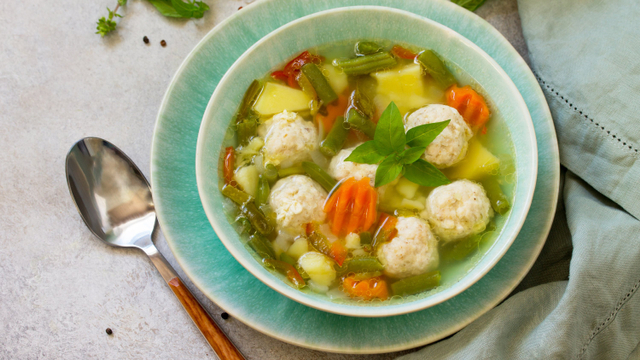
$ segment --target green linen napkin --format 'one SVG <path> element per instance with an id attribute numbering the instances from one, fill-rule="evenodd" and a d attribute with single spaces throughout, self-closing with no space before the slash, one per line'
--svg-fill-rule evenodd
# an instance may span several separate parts
<path id="1" fill-rule="evenodd" d="M 634 359 L 640 357 L 640 295 L 636 294 L 640 283 L 640 117 L 640 3 L 636 0 L 608 1 L 585 0 L 519 0 L 519 10 L 533 70 L 547 98 L 558 133 L 561 162 L 568 170 L 563 172 L 561 203 L 549 239 L 536 264 L 513 296 L 452 337 L 405 356 L 404 359 Z"/>

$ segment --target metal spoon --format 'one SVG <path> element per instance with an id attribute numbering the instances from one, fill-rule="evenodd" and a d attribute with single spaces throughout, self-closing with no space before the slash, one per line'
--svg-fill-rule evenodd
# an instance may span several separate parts
<path id="1" fill-rule="evenodd" d="M 156 215 L 149 184 L 135 164 L 120 150 L 112 144 L 100 138 L 84 138 L 76 143 L 70 150 L 66 159 L 66 176 L 71 195 L 82 218 L 91 231 L 102 241 L 112 246 L 138 248 L 146 253 L 220 359 L 243 359 L 241 354 L 215 323 L 182 282 L 169 264 L 153 244 L 157 230 Z"/>

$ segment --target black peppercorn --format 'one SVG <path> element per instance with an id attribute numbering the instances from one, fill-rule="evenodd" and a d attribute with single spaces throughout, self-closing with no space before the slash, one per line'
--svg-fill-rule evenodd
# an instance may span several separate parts
<path id="1" fill-rule="evenodd" d="M 162 47 L 166 47 L 166 41 L 165 40 L 161 40 L 160 44 L 161 44 Z"/>
<path id="2" fill-rule="evenodd" d="M 107 327 L 106 332 L 108 335 L 112 335 L 113 333 L 113 332 L 111 328 L 108 328 Z"/>
<path id="3" fill-rule="evenodd" d="M 229 318 L 229 314 L 225 312 L 224 311 L 221 315 L 222 319 L 227 320 Z"/>
<path id="4" fill-rule="evenodd" d="M 148 37 L 146 36 L 143 37 L 143 41 L 145 44 L 149 44 L 149 42 L 150 42 Z"/>

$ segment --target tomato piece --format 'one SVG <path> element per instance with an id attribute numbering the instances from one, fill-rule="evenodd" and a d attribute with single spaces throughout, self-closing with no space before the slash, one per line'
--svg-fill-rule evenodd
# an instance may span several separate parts
<path id="1" fill-rule="evenodd" d="M 409 50 L 403 47 L 398 45 L 394 45 L 391 50 L 391 52 L 399 58 L 412 60 L 416 58 L 417 56 L 418 55 Z"/>
<path id="2" fill-rule="evenodd" d="M 485 100 L 482 96 L 475 91 L 468 85 L 461 88 L 456 85 L 452 85 L 446 92 L 448 105 L 456 109 L 470 126 L 476 130 L 482 128 L 488 120 L 490 116 L 490 112 Z"/>
<path id="3" fill-rule="evenodd" d="M 284 71 L 278 70 L 279 71 L 274 71 L 271 75 L 271 77 L 277 80 L 288 82 L 288 76 Z"/>

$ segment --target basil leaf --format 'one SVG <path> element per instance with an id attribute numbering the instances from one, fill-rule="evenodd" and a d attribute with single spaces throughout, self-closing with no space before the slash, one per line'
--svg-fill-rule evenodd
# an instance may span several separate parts
<path id="1" fill-rule="evenodd" d="M 175 17 L 179 18 L 182 17 L 175 9 L 171 4 L 171 0 L 148 0 L 161 14 L 167 17 Z"/>
<path id="2" fill-rule="evenodd" d="M 368 141 L 355 148 L 353 151 L 344 161 L 349 161 L 366 164 L 377 164 L 384 159 L 384 156 L 378 153 L 375 146 L 374 141 Z"/>
<path id="3" fill-rule="evenodd" d="M 485 0 L 452 0 L 450 1 L 454 3 L 465 8 L 470 11 L 474 11 L 482 5 L 484 4 Z"/>
<path id="4" fill-rule="evenodd" d="M 447 127 L 451 120 L 447 120 L 445 121 L 421 125 L 414 127 L 408 130 L 406 134 L 406 140 L 407 144 L 411 147 L 426 147 Z"/>
<path id="5" fill-rule="evenodd" d="M 379 187 L 389 183 L 396 179 L 401 172 L 402 172 L 403 166 L 398 160 L 395 155 L 390 155 L 380 163 L 376 172 L 375 179 L 375 187 Z"/>
<path id="6" fill-rule="evenodd" d="M 402 118 L 398 109 L 392 101 L 382 114 L 377 124 L 374 136 L 374 143 L 379 154 L 386 156 L 394 152 L 401 152 L 404 150 L 406 138 Z"/>
<path id="7" fill-rule="evenodd" d="M 196 1 L 192 0 L 185 2 L 181 0 L 171 0 L 172 5 L 176 11 L 178 13 L 184 18 L 202 18 L 205 11 L 209 9 L 208 5 L 207 5 L 201 1 Z"/>
<path id="8" fill-rule="evenodd" d="M 404 176 L 409 180 L 415 183 L 423 186 L 432 187 L 448 184 L 451 182 L 441 171 L 431 164 L 423 159 L 420 159 L 415 162 L 404 166 L 405 170 Z M 377 171 L 381 171 L 379 167 Z"/>
<path id="9" fill-rule="evenodd" d="M 405 165 L 410 164 L 418 160 L 424 153 L 426 149 L 425 147 L 414 147 L 407 149 L 400 154 L 400 162 Z"/>

